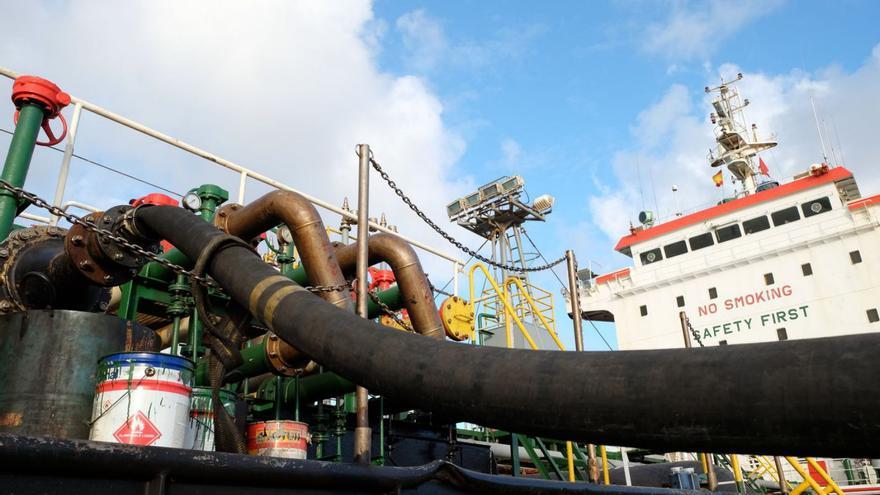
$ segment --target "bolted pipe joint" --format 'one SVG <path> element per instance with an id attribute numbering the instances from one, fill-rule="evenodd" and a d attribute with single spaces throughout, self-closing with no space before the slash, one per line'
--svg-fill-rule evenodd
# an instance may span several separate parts
<path id="1" fill-rule="evenodd" d="M 100 235 L 93 229 L 80 224 L 74 224 L 65 238 L 65 251 L 70 262 L 86 279 L 98 286 L 114 286 L 126 283 L 136 275 L 141 267 L 149 261 L 145 254 L 133 252 L 108 236 Z M 83 218 L 101 230 L 109 231 L 116 237 L 140 246 L 146 253 L 158 254 L 159 246 L 152 233 L 140 231 L 132 220 L 136 210 L 153 205 L 143 205 L 133 208 L 128 205 L 120 205 L 103 212 L 94 212 Z"/>

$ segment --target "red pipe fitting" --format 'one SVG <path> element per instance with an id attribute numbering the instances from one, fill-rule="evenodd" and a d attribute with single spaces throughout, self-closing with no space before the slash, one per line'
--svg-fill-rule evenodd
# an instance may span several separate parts
<path id="1" fill-rule="evenodd" d="M 396 280 L 393 271 L 389 270 L 383 270 L 370 267 L 368 269 L 371 278 L 371 282 L 369 285 L 369 290 L 373 290 L 378 287 L 381 290 L 387 290 Z"/>
<path id="2" fill-rule="evenodd" d="M 143 204 L 166 206 L 180 206 L 178 200 L 162 193 L 151 193 L 141 197 L 129 200 L 129 203 L 133 208 Z M 164 253 L 166 253 L 175 247 L 166 240 L 161 240 L 160 244 Z"/>
<path id="3" fill-rule="evenodd" d="M 17 125 L 19 111 L 23 105 L 29 103 L 38 105 L 44 110 L 45 116 L 41 125 L 49 139 L 48 141 L 36 141 L 37 145 L 50 146 L 60 143 L 67 134 L 67 123 L 64 117 L 60 112 L 65 107 L 71 103 L 71 96 L 60 89 L 57 85 L 45 79 L 33 76 L 20 76 L 13 82 L 12 100 L 16 107 L 14 121 Z M 56 138 L 48 122 L 56 117 L 60 117 L 63 128 L 61 135 Z"/>

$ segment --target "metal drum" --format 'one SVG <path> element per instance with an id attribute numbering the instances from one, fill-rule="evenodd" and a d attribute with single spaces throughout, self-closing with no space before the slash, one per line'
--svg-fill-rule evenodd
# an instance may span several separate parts
<path id="1" fill-rule="evenodd" d="M 61 310 L 29 310 L 0 316 L 0 421 L 0 433 L 73 439 L 87 439 L 89 435 L 89 423 L 96 381 L 94 363 L 103 356 L 116 352 L 158 350 L 159 340 L 151 329 L 113 316 L 85 312 Z"/>
<path id="2" fill-rule="evenodd" d="M 189 413 L 195 363 L 183 357 L 156 353 L 117 353 L 102 358 L 98 365 L 98 377 L 92 415 L 91 440 L 147 446 L 147 445 L 182 448 L 185 444 L 189 422 Z"/>
<path id="3" fill-rule="evenodd" d="M 211 387 L 193 387 L 189 420 L 185 444 L 185 448 L 207 451 L 215 451 L 214 434 L 214 414 Z M 219 389 L 219 395 L 225 409 L 230 415 L 235 415 L 238 401 L 236 394 L 227 390 Z"/>
<path id="4" fill-rule="evenodd" d="M 287 420 L 275 420 L 252 423 L 248 425 L 247 431 L 248 453 L 253 455 L 279 457 L 293 459 L 306 459 L 307 447 L 311 440 L 307 423 Z"/>

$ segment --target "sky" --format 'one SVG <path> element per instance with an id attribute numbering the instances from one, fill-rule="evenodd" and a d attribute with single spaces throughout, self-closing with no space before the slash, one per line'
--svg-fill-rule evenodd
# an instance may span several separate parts
<path id="1" fill-rule="evenodd" d="M 781 145 L 763 156 L 774 177 L 783 180 L 823 159 L 810 99 L 815 103 L 829 161 L 852 169 L 865 196 L 880 191 L 880 152 L 872 133 L 880 107 L 880 28 L 880 3 L 869 1 L 666 1 L 552 2 L 418 1 L 171 2 L 50 1 L 0 2 L 17 15 L 0 17 L 0 66 L 52 79 L 66 91 L 335 204 L 356 196 L 357 143 L 370 143 L 376 159 L 431 217 L 474 249 L 482 240 L 445 221 L 445 204 L 502 175 L 521 174 L 531 198 L 550 193 L 557 201 L 546 222 L 528 225 L 530 236 L 549 260 L 573 248 L 581 266 L 602 274 L 631 264 L 612 248 L 641 210 L 649 209 L 661 218 L 713 204 L 733 190 L 714 188 L 706 156 L 713 143 L 709 99 L 702 89 L 741 72 L 740 92 L 752 102 L 745 116 L 763 132 L 775 133 Z M 181 193 L 206 181 L 219 184 L 237 195 L 238 175 L 86 113 L 77 136 L 77 153 Z M 66 198 L 106 207 L 156 190 L 81 161 L 74 161 Z M 372 181 L 371 212 L 383 212 L 402 232 L 467 260 L 410 213 L 375 176 Z M 52 198 L 61 157 L 55 151 L 38 148 L 26 188 Z M 545 272 L 532 280 L 555 293 L 560 334 L 569 347 L 572 339 L 557 278 Z M 586 349 L 607 349 L 597 331 L 614 347 L 613 325 L 586 326 Z M 435 283 L 442 286 L 452 273 L 449 264 L 425 254 L 422 260 Z M 12 103 L 0 102 L 0 128 L 11 129 Z M 249 180 L 247 201 L 269 190 Z M 0 92 L 11 89 L 11 81 L 1 79 Z M 9 137 L 0 132 L 0 149 L 8 145 Z M 329 226 L 339 219 L 325 214 Z"/>

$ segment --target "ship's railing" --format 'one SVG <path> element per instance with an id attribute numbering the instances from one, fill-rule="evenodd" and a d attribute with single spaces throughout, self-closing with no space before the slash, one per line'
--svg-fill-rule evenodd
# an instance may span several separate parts
<path id="1" fill-rule="evenodd" d="M 248 178 L 277 189 L 296 192 L 310 201 L 316 206 L 350 220 L 358 220 L 355 214 L 260 173 L 127 118 L 71 94 L 71 101 L 73 108 L 56 186 L 53 204 L 60 207 L 68 206 L 93 211 L 92 207 L 83 208 L 83 203 L 72 201 L 62 204 L 65 192 L 78 129 L 83 111 L 94 114 L 199 157 L 220 167 L 233 171 L 239 175 L 239 185 L 237 193 L 237 202 L 244 204 Z M 450 263 L 452 270 L 453 293 L 458 294 L 458 278 L 466 264 L 454 256 L 419 241 L 400 234 L 384 225 L 370 221 L 369 228 L 399 237 L 415 247 Z M 44 217 L 28 213 L 21 216 L 32 221 L 54 225 L 59 219 Z M 21 74 L 4 67 L 0 67 L 0 75 L 14 80 Z"/>

